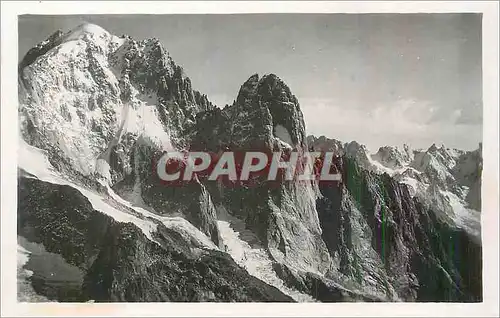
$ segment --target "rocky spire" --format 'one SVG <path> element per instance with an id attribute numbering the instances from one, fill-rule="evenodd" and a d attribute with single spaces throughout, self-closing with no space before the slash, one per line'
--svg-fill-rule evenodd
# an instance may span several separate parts
<path id="1" fill-rule="evenodd" d="M 290 143 L 291 147 L 301 147 L 305 146 L 305 126 L 302 112 L 298 100 L 291 92 L 288 86 L 278 77 L 274 74 L 264 75 L 261 79 L 257 74 L 253 74 L 241 87 L 234 105 L 227 110 L 231 117 L 236 118 L 237 131 L 243 131 L 242 135 L 252 135 L 252 131 L 256 132 L 255 138 L 268 139 L 276 138 L 285 143 Z M 236 138 L 243 138 L 238 132 Z M 248 121 L 252 125 L 247 125 Z"/>

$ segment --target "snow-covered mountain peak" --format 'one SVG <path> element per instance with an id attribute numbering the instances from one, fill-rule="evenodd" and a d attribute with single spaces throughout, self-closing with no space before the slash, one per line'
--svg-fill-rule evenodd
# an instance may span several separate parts
<path id="1" fill-rule="evenodd" d="M 424 201 L 437 209 L 444 212 L 459 227 L 465 228 L 469 232 L 476 236 L 479 222 L 478 214 L 481 209 L 480 191 L 481 185 L 481 144 L 476 151 L 466 151 L 448 148 L 444 145 L 438 146 L 434 144 L 427 149 L 413 150 L 407 145 L 403 145 L 402 149 L 396 146 L 383 146 L 374 154 L 370 154 L 367 147 L 355 141 L 344 144 L 343 150 L 338 152 L 355 161 L 357 165 L 363 169 L 379 175 L 386 174 L 392 177 L 398 182 L 407 185 L 410 195 Z M 309 149 L 331 151 L 333 145 L 343 144 L 332 139 L 321 137 L 308 136 Z"/>
<path id="2" fill-rule="evenodd" d="M 427 151 L 430 152 L 436 152 L 438 148 L 434 142 L 428 149 Z"/>
<path id="3" fill-rule="evenodd" d="M 20 93 L 20 125 L 23 136 L 27 142 L 42 149 L 56 147 L 59 159 L 75 170 L 86 175 L 95 173 L 97 159 L 109 159 L 111 148 L 120 147 L 122 136 L 130 142 L 137 140 L 150 141 L 161 149 L 171 148 L 171 136 L 178 136 L 198 111 L 212 107 L 206 96 L 192 90 L 190 80 L 185 75 L 180 66 L 176 65 L 158 39 L 135 41 L 128 37 L 118 38 L 96 24 L 82 24 L 65 33 L 57 32 L 29 51 L 19 66 L 21 88 Z M 122 157 L 120 165 L 130 166 Z"/>
<path id="4" fill-rule="evenodd" d="M 110 33 L 101 27 L 95 24 L 88 23 L 84 23 L 79 25 L 75 28 L 69 31 L 67 35 L 64 38 L 63 42 L 81 39 L 86 36 L 91 36 L 89 37 L 97 38 L 110 37 L 111 35 Z"/>
<path id="5" fill-rule="evenodd" d="M 51 50 L 56 50 L 56 55 L 61 55 L 61 54 L 81 56 L 90 52 L 94 53 L 99 53 L 105 55 L 109 55 L 125 42 L 125 38 L 120 38 L 111 34 L 100 26 L 94 24 L 86 23 L 74 28 L 66 33 L 61 35 L 56 44 L 58 44 Z"/>
<path id="6" fill-rule="evenodd" d="M 344 145 L 341 141 L 334 139 L 330 139 L 323 135 L 317 138 L 312 135 L 308 135 L 307 140 L 308 146 L 310 151 L 322 151 L 326 152 L 330 151 L 338 155 L 344 155 Z"/>
<path id="7" fill-rule="evenodd" d="M 366 165 L 369 161 L 369 152 L 366 146 L 357 142 L 358 141 L 351 141 L 345 145 L 345 152 L 347 156 L 355 159 L 361 164 L 365 167 L 366 167 Z"/>
<path id="8" fill-rule="evenodd" d="M 372 159 L 378 161 L 385 166 L 392 169 L 399 169 L 408 164 L 412 160 L 412 155 L 409 146 L 405 145 L 406 146 L 401 149 L 397 147 L 387 146 L 380 147 L 377 153 L 373 155 L 371 155 Z"/>

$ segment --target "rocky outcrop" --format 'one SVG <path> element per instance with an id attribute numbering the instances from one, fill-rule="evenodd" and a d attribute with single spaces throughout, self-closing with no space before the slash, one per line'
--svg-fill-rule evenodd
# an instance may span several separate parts
<path id="1" fill-rule="evenodd" d="M 356 293 L 341 286 L 335 283 L 331 280 L 326 279 L 322 276 L 313 273 L 296 271 L 292 270 L 284 264 L 277 264 L 275 266 L 275 270 L 279 276 L 283 278 L 286 283 L 296 289 L 311 295 L 316 299 L 322 302 L 357 302 L 361 301 L 366 302 L 379 302 L 384 300 L 371 295 L 364 295 L 360 293 Z"/>
<path id="2" fill-rule="evenodd" d="M 129 80 L 131 85 L 137 89 L 139 93 L 153 97 L 159 117 L 167 130 L 172 133 L 173 142 L 179 146 L 184 146 L 182 139 L 182 131 L 194 122 L 195 117 L 198 112 L 213 109 L 214 105 L 208 100 L 207 96 L 193 89 L 189 78 L 185 74 L 181 66 L 177 65 L 170 56 L 168 52 L 157 39 L 150 39 L 142 41 L 136 41 L 128 37 L 123 45 L 109 57 L 111 66 L 121 70 L 121 76 Z"/>
<path id="3" fill-rule="evenodd" d="M 266 246 L 275 261 L 293 265 L 304 270 L 324 273 L 331 267 L 326 246 L 322 238 L 315 206 L 316 191 L 311 183 L 302 183 L 290 182 L 276 183 L 260 180 L 255 187 L 227 187 L 208 182 L 204 182 L 216 205 L 223 204 L 229 213 L 245 220 L 248 227 L 257 233 Z M 305 151 L 306 145 L 303 116 L 296 98 L 291 93 L 288 87 L 276 76 L 272 74 L 260 78 L 256 75 L 251 76 L 242 86 L 234 104 L 222 110 L 199 114 L 194 136 L 191 149 L 198 149 L 216 152 L 222 149 L 232 151 L 261 151 L 265 152 L 282 151 Z M 208 131 L 207 126 L 212 125 L 215 134 Z"/>
<path id="4" fill-rule="evenodd" d="M 354 203 L 365 217 L 372 231 L 372 248 L 377 251 L 388 275 L 389 281 L 401 298 L 409 300 L 426 301 L 437 298 L 441 301 L 477 301 L 481 299 L 480 285 L 481 279 L 480 260 L 481 246 L 463 230 L 452 225 L 444 218 L 440 216 L 443 212 L 433 210 L 433 206 L 429 206 L 410 196 L 406 185 L 397 183 L 387 175 L 374 175 L 365 171 L 354 169 L 347 159 L 345 180 L 348 191 L 353 195 Z"/>
<path id="5" fill-rule="evenodd" d="M 335 139 L 331 139 L 324 136 L 316 137 L 310 134 L 307 138 L 307 143 L 310 151 L 327 152 L 332 152 L 337 155 L 342 156 L 345 152 L 344 148 L 344 144 L 340 141 Z"/>
<path id="6" fill-rule="evenodd" d="M 30 241 L 43 244 L 49 252 L 60 254 L 68 263 L 78 267 L 84 272 L 84 278 L 78 294 L 61 293 L 56 301 L 86 301 L 91 300 L 105 302 L 113 301 L 144 302 L 171 301 L 292 301 L 288 296 L 250 275 L 233 262 L 228 254 L 212 250 L 192 250 L 190 242 L 183 241 L 182 236 L 160 224 L 155 235 L 156 242 L 150 241 L 133 223 L 120 223 L 94 209 L 87 199 L 78 191 L 70 186 L 53 184 L 29 178 L 21 177 L 19 181 L 18 198 L 18 234 L 26 238 Z"/>
<path id="7" fill-rule="evenodd" d="M 192 182 L 180 183 L 173 186 L 167 186 L 158 176 L 156 172 L 156 162 L 163 153 L 149 144 L 139 141 L 133 146 L 134 152 L 132 157 L 133 163 L 132 173 L 123 180 L 113 185 L 113 189 L 121 196 L 138 205 L 148 207 L 155 213 L 159 215 L 172 216 L 181 216 L 190 222 L 204 233 L 217 245 L 219 245 L 220 237 L 216 222 L 217 218 L 215 209 L 210 196 L 206 188 L 199 182 Z"/>
<path id="8" fill-rule="evenodd" d="M 469 189 L 466 196 L 466 201 L 472 209 L 479 211 L 481 210 L 481 186 L 482 164 L 481 144 L 478 150 L 462 153 L 456 161 L 456 163 L 452 169 L 452 173 L 460 185 Z"/>
<path id="9" fill-rule="evenodd" d="M 248 79 L 241 87 L 235 102 L 221 110 L 215 109 L 199 113 L 197 117 L 197 124 L 193 129 L 194 133 L 191 142 L 192 149 L 204 149 L 211 150 L 228 148 L 234 150 L 243 149 L 247 151 L 254 149 L 262 150 L 278 148 L 282 142 L 293 148 L 305 146 L 305 130 L 303 117 L 298 101 L 283 81 L 273 74 L 266 75 L 261 78 L 256 74 Z M 208 129 L 211 124 L 212 130 Z"/>
<path id="10" fill-rule="evenodd" d="M 393 172 L 393 178 L 387 173 L 380 174 L 372 169 L 365 148 L 353 142 L 345 145 L 345 155 L 339 168 L 343 173 L 343 184 L 338 187 L 326 187 L 319 184 L 322 197 L 317 200 L 319 217 L 325 241 L 331 254 L 338 254 L 340 259 L 339 272 L 348 278 L 347 284 L 356 290 L 370 290 L 372 294 L 391 299 L 400 299 L 414 301 L 429 301 L 434 298 L 443 301 L 481 301 L 481 245 L 476 236 L 463 226 L 453 221 L 457 202 L 450 204 L 446 191 L 455 191 L 462 194 L 461 189 L 470 185 L 460 180 L 477 180 L 478 166 L 470 163 L 479 161 L 478 157 L 471 159 L 471 153 L 446 150 L 434 146 L 424 153 L 417 153 L 412 165 L 418 169 L 407 168 L 401 172 Z M 415 193 L 412 185 L 405 183 L 408 179 L 422 185 L 423 193 Z M 317 139 L 311 138 L 313 148 L 322 145 Z M 470 178 L 459 176 L 455 171 L 459 171 Z M 407 162 L 410 157 L 396 156 Z M 463 168 L 468 161 L 469 171 Z M 471 187 L 468 193 L 478 190 Z M 400 170 L 406 166 L 399 165 Z"/>
<path id="11" fill-rule="evenodd" d="M 376 154 L 372 155 L 372 159 L 377 161 L 381 163 L 385 166 L 392 169 L 397 169 L 402 168 L 410 162 L 411 162 L 413 155 L 408 145 L 404 145 L 402 150 L 396 147 L 392 147 L 388 146 L 380 147 Z"/>

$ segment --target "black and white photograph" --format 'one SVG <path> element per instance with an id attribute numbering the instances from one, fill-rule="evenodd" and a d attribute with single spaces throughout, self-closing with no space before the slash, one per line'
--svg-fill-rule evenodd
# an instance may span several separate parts
<path id="1" fill-rule="evenodd" d="M 485 142 L 484 49 L 483 12 L 359 12 L 197 14 L 184 13 L 74 14 L 19 14 L 17 18 L 17 62 L 16 100 L 10 121 L 18 123 L 9 138 L 18 150 L 15 160 L 15 209 L 3 212 L 15 214 L 16 251 L 16 302 L 21 303 L 192 303 L 482 303 L 485 299 L 485 245 L 499 243 L 484 240 L 484 214 L 498 214 L 498 202 L 486 208 L 484 202 L 487 192 L 498 201 L 498 170 L 484 170 L 485 151 L 498 153 L 498 144 Z M 484 176 L 494 178 L 485 195 Z"/>

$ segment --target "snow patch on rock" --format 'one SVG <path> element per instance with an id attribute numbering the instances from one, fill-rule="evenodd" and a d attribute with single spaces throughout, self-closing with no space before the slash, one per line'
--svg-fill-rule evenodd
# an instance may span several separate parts
<path id="1" fill-rule="evenodd" d="M 130 202 L 125 200 L 113 191 L 108 184 L 103 184 L 106 188 L 109 195 L 117 202 L 137 212 L 146 217 L 154 219 L 159 221 L 168 228 L 176 231 L 187 241 L 191 242 L 195 246 L 210 249 L 218 249 L 210 239 L 193 225 L 182 217 L 167 217 L 158 215 L 149 211 L 143 207 L 135 205 Z"/>
<path id="2" fill-rule="evenodd" d="M 453 193 L 448 191 L 441 191 L 442 195 L 443 195 L 447 198 L 449 203 L 453 210 L 454 214 L 453 219 L 455 223 L 458 227 L 462 228 L 475 237 L 480 239 L 481 222 L 480 221 L 480 212 L 476 211 L 472 209 L 466 208 L 466 203 Z"/>
<path id="3" fill-rule="evenodd" d="M 286 145 L 289 146 L 286 148 L 292 148 L 293 143 L 292 140 L 291 136 L 287 128 L 283 126 L 278 124 L 279 125 L 276 125 L 274 129 L 275 133 L 275 137 L 277 138 Z"/>
<path id="4" fill-rule="evenodd" d="M 273 264 L 267 252 L 260 242 L 256 235 L 246 228 L 245 222 L 228 214 L 223 206 L 218 206 L 218 212 L 219 216 L 218 225 L 226 252 L 229 253 L 236 263 L 246 269 L 252 275 L 277 288 L 297 301 L 302 302 L 316 302 L 316 300 L 310 296 L 285 286 L 284 282 L 279 278 L 273 268 Z"/>
<path id="5" fill-rule="evenodd" d="M 218 249 L 209 238 L 186 220 L 179 217 L 163 217 L 150 212 L 145 209 L 134 206 L 116 195 L 105 181 L 101 181 L 106 187 L 111 199 L 137 212 L 142 218 L 136 216 L 129 213 L 124 210 L 120 210 L 112 206 L 101 196 L 92 191 L 67 180 L 60 175 L 52 166 L 48 160 L 45 152 L 35 147 L 28 145 L 22 138 L 20 142 L 18 167 L 22 169 L 40 180 L 55 184 L 71 186 L 87 197 L 94 209 L 103 213 L 111 217 L 117 221 L 125 223 L 130 222 L 137 226 L 151 241 L 155 241 L 152 234 L 157 231 L 157 224 L 154 220 L 160 221 L 168 228 L 174 229 L 189 241 L 196 242 L 198 247 Z"/>

